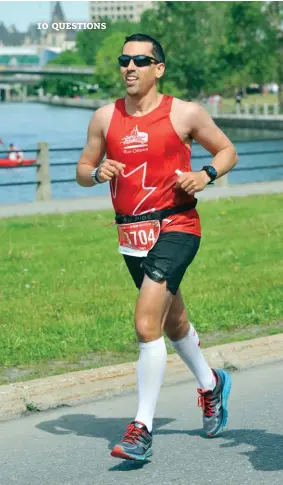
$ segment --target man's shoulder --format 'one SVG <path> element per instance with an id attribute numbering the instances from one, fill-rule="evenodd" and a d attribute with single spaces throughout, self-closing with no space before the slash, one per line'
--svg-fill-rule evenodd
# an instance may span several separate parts
<path id="1" fill-rule="evenodd" d="M 197 102 L 184 100 L 176 97 L 173 97 L 173 102 L 176 107 L 185 109 L 186 111 L 195 112 L 203 109 L 201 105 L 198 103 Z"/>
<path id="2" fill-rule="evenodd" d="M 113 113 L 115 106 L 115 102 L 112 102 L 106 105 L 102 106 L 96 110 L 94 114 L 97 116 L 95 117 L 101 118 L 106 117 Z"/>
<path id="3" fill-rule="evenodd" d="M 192 101 L 188 101 L 175 97 L 173 97 L 172 110 L 180 116 L 185 119 L 186 118 L 187 119 L 201 115 L 201 114 L 204 109 L 199 103 Z"/>
<path id="4" fill-rule="evenodd" d="M 113 102 L 99 108 L 94 112 L 90 121 L 90 129 L 99 127 L 103 130 L 108 126 L 112 117 L 115 107 L 115 102 Z"/>

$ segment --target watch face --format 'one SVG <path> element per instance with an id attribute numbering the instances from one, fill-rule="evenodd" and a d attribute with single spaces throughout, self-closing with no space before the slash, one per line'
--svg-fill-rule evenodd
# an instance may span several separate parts
<path id="1" fill-rule="evenodd" d="M 217 175 L 218 175 L 216 169 L 212 166 L 205 166 L 201 169 L 204 170 L 205 170 L 208 175 L 211 179 L 212 182 L 216 179 Z"/>
<path id="2" fill-rule="evenodd" d="M 215 177 L 217 176 L 217 172 L 215 168 L 211 166 L 210 165 L 209 170 L 210 174 Z"/>

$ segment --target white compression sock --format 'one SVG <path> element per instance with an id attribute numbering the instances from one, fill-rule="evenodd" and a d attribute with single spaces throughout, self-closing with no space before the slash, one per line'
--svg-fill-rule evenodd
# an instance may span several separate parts
<path id="1" fill-rule="evenodd" d="M 144 423 L 147 427 L 148 431 L 152 432 L 152 424 L 156 405 L 163 379 L 167 357 L 167 351 L 164 338 L 163 336 L 157 340 L 146 343 L 139 342 L 140 352 L 137 369 L 139 401 L 138 410 L 135 420 Z"/>
<path id="2" fill-rule="evenodd" d="M 198 382 L 200 389 L 213 390 L 216 384 L 216 380 L 214 375 L 211 369 L 208 365 L 204 357 L 200 348 L 198 335 L 192 324 L 190 324 L 190 329 L 186 335 L 181 339 L 177 341 L 171 341 L 172 344 L 176 350 L 176 351 L 195 376 Z"/>

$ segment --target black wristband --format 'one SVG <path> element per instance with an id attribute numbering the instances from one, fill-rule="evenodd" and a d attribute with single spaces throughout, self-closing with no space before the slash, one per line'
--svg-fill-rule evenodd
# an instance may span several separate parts
<path id="1" fill-rule="evenodd" d="M 99 168 L 95 169 L 95 173 L 92 176 L 92 180 L 98 184 L 104 183 L 100 180 L 99 181 L 98 174 L 99 169 L 97 169 Z"/>
<path id="2" fill-rule="evenodd" d="M 98 184 L 102 184 L 101 180 L 99 180 L 98 175 L 97 177 L 98 171 L 97 169 L 96 171 L 93 178 L 94 178 L 94 179 Z"/>

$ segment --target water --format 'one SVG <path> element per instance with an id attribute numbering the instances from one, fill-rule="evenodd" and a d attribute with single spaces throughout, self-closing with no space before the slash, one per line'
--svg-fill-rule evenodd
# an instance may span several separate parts
<path id="1" fill-rule="evenodd" d="M 57 107 L 32 103 L 18 103 L 0 104 L 0 137 L 7 145 L 12 142 L 22 149 L 36 150 L 38 141 L 48 142 L 50 148 L 78 148 L 78 150 L 69 152 L 65 151 L 50 153 L 50 159 L 51 163 L 66 162 L 78 162 L 81 151 L 86 141 L 87 129 L 92 114 L 91 110 L 72 108 Z M 283 132 L 277 131 L 240 129 L 234 130 L 226 129 L 225 132 L 235 143 L 238 151 L 248 153 L 241 156 L 238 166 L 245 167 L 283 164 L 283 153 L 268 155 L 263 154 L 249 155 L 251 151 L 276 150 L 283 150 Z M 73 182 L 57 182 L 52 185 L 52 199 L 104 195 L 109 193 L 109 185 L 105 184 L 90 188 L 84 188 Z M 275 169 L 264 169 L 255 171 L 233 172 L 229 173 L 229 183 L 233 184 L 238 183 L 259 182 L 283 179 L 283 167 Z M 35 200 L 35 186 L 27 185 L 27 186 L 0 187 L 0 203 L 30 202 Z M 32 167 L 23 168 L 4 169 L 0 170 L 1 183 L 29 181 L 34 181 L 36 168 Z M 75 178 L 75 164 L 64 167 L 50 167 L 51 179 L 55 180 Z M 207 153 L 202 147 L 194 144 L 192 164 L 194 169 L 198 170 L 205 164 L 210 164 L 211 158 L 195 160 L 195 156 Z M 29 152 L 24 154 L 26 158 L 35 158 L 35 153 Z M 244 140 L 253 140 L 244 144 Z M 0 153 L 0 158 L 5 156 Z"/>

